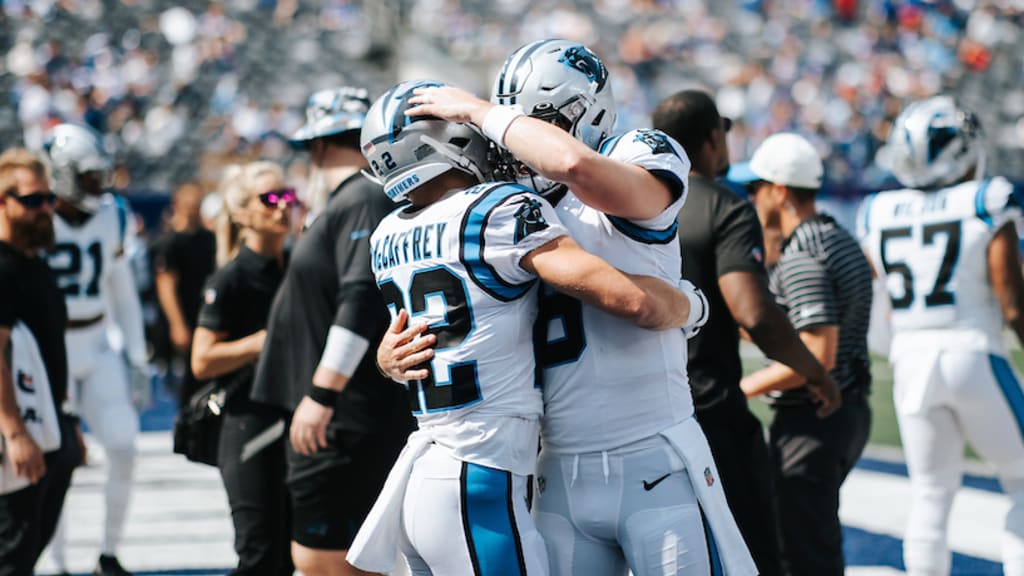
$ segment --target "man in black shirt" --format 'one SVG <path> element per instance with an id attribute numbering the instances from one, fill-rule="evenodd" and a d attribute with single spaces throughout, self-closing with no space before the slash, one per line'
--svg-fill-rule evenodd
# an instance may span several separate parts
<path id="1" fill-rule="evenodd" d="M 812 144 L 799 135 L 782 132 L 766 139 L 755 152 L 748 166 L 733 177 L 748 182 L 762 226 L 779 229 L 784 240 L 780 259 L 771 273 L 770 287 L 809 350 L 830 370 L 842 393 L 842 407 L 827 420 L 818 419 L 804 376 L 779 363 L 745 377 L 740 384 L 748 398 L 768 393 L 775 412 L 768 432 L 775 470 L 784 565 L 792 575 L 841 576 L 844 571 L 841 530 L 838 514 L 840 486 L 858 459 L 867 441 L 871 416 L 867 399 L 870 383 L 870 362 L 866 339 L 872 299 L 872 271 L 858 243 L 829 216 L 816 213 L 815 198 L 823 177 L 823 164 Z"/>
<path id="2" fill-rule="evenodd" d="M 201 301 L 201 294 L 205 281 L 215 268 L 216 241 L 213 233 L 202 226 L 199 209 L 203 195 L 202 191 L 195 183 L 186 183 L 175 191 L 172 200 L 172 215 L 169 223 L 170 229 L 159 242 L 159 248 L 154 255 L 156 274 L 155 280 L 158 299 L 167 322 L 172 345 L 185 360 L 184 377 L 179 390 L 179 406 L 183 406 L 198 387 L 190 366 L 192 332 L 195 328 Z"/>
<path id="3" fill-rule="evenodd" d="M 271 310 L 264 352 L 259 360 L 252 398 L 294 412 L 290 429 L 288 482 L 293 506 L 292 552 L 296 568 L 308 576 L 363 574 L 343 560 L 347 550 L 376 497 L 413 424 L 404 390 L 378 373 L 370 349 L 375 350 L 389 323 L 389 315 L 376 286 L 370 266 L 369 236 L 376 226 L 395 207 L 378 186 L 359 173 L 367 164 L 359 148 L 359 131 L 370 103 L 365 90 L 346 88 L 313 93 L 307 108 L 307 122 L 293 138 L 293 144 L 310 149 L 311 163 L 309 200 L 313 220 L 295 246 L 285 278 Z"/>
<path id="4" fill-rule="evenodd" d="M 772 486 L 762 480 L 772 475 L 760 422 L 750 411 L 740 385 L 742 367 L 739 352 L 739 327 L 743 328 L 766 355 L 787 364 L 807 377 L 808 382 L 826 391 L 822 413 L 833 411 L 838 393 L 822 365 L 807 350 L 770 293 L 765 269 L 762 232 L 753 206 L 713 179 L 728 170 L 729 158 L 726 136 L 732 121 L 721 117 L 710 95 L 700 90 L 684 90 L 661 101 L 653 115 L 653 126 L 681 142 L 692 163 L 687 201 L 679 216 L 680 238 L 684 277 L 703 290 L 713 311 L 700 333 L 688 342 L 688 368 L 697 418 L 709 441 L 732 512 L 762 576 L 781 574 Z"/>
<path id="5" fill-rule="evenodd" d="M 57 413 L 65 399 L 68 375 L 64 335 L 67 316 L 63 297 L 41 251 L 54 243 L 52 216 L 56 198 L 49 187 L 45 166 L 37 156 L 27 150 L 13 149 L 0 156 L 0 436 L 0 461 L 7 460 L 17 476 L 29 480 L 29 486 L 0 496 L 0 575 L 31 576 L 35 562 L 52 536 L 74 468 L 81 460 L 81 437 L 75 421 L 59 414 L 61 443 L 59 448 L 44 454 L 25 426 L 29 413 L 23 414 L 16 402 L 14 377 L 8 354 L 12 328 L 19 321 L 28 327 L 38 346 Z"/>

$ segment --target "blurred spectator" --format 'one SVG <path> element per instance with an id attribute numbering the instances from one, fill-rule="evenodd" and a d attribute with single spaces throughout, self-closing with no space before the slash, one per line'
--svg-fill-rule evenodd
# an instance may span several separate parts
<path id="1" fill-rule="evenodd" d="M 179 405 L 187 400 L 198 387 L 190 366 L 192 335 L 195 328 L 201 301 L 201 292 L 206 279 L 214 270 L 216 245 L 214 233 L 202 226 L 200 208 L 203 197 L 203 191 L 194 183 L 185 183 L 175 191 L 172 200 L 172 211 L 165 236 L 161 239 L 155 255 L 156 287 L 159 303 L 167 321 L 171 344 L 178 355 L 185 359 L 179 393 Z"/>

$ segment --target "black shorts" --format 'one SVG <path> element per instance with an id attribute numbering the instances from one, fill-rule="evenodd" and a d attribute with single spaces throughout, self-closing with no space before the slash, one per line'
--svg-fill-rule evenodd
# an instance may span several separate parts
<path id="1" fill-rule="evenodd" d="M 295 452 L 288 441 L 288 473 L 287 482 L 292 505 L 292 540 L 308 548 L 323 550 L 347 550 L 374 503 L 392 466 L 405 443 L 405 436 L 358 433 L 329 427 L 327 432 L 328 448 L 307 457 Z"/>

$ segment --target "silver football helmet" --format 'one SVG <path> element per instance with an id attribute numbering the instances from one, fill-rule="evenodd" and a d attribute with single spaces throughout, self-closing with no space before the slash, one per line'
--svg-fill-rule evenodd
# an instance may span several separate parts
<path id="1" fill-rule="evenodd" d="M 938 96 L 912 103 L 896 118 L 889 135 L 887 145 L 891 170 L 902 185 L 913 188 L 930 188 L 950 185 L 963 179 L 975 167 L 975 177 L 983 177 L 984 157 L 981 129 L 975 114 L 957 105 L 953 98 L 946 96 Z"/>
<path id="2" fill-rule="evenodd" d="M 403 82 L 391 88 L 374 102 L 366 116 L 360 139 L 361 150 L 371 166 L 373 175 L 384 187 L 386 195 L 396 202 L 403 201 L 411 191 L 452 169 L 459 170 L 475 177 L 482 182 L 493 177 L 493 145 L 474 126 L 445 121 L 431 116 L 409 117 L 403 113 L 412 106 L 407 101 L 414 96 L 413 89 L 444 85 L 435 81 L 418 80 Z"/>
<path id="3" fill-rule="evenodd" d="M 491 101 L 496 104 L 518 106 L 528 115 L 557 124 L 595 151 L 604 139 L 611 135 L 616 119 L 615 103 L 607 69 L 599 57 L 586 47 L 576 42 L 557 39 L 548 39 L 525 45 L 514 52 L 507 58 L 495 80 Z"/>
<path id="4" fill-rule="evenodd" d="M 357 130 L 361 128 L 370 104 L 368 93 L 365 89 L 352 87 L 342 87 L 334 89 L 328 89 L 315 92 L 309 97 L 306 109 L 306 123 L 296 131 L 289 141 L 294 148 L 304 148 L 314 139 L 337 135 L 352 130 Z"/>
<path id="5" fill-rule="evenodd" d="M 103 145 L 100 135 L 93 129 L 84 125 L 69 123 L 63 123 L 54 127 L 47 136 L 43 147 L 51 167 L 55 192 L 59 197 L 81 210 L 90 213 L 98 209 L 102 192 L 108 185 L 112 162 Z"/>

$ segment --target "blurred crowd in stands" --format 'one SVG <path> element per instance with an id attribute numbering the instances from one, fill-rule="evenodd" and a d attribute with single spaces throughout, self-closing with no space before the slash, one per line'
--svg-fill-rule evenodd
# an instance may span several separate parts
<path id="1" fill-rule="evenodd" d="M 828 193 L 846 199 L 888 184 L 887 173 L 873 161 L 892 120 L 905 101 L 942 92 L 952 93 L 979 112 L 990 143 L 989 168 L 1014 177 L 1024 178 L 1024 0 L 741 0 L 725 2 L 698 0 L 246 0 L 162 2 L 158 0 L 3 0 L 0 12 L 0 50 L 4 55 L 0 77 L 0 138 L 38 148 L 46 129 L 62 120 L 83 121 L 106 133 L 118 158 L 115 188 L 166 192 L 187 179 L 212 187 L 224 162 L 266 157 L 288 162 L 291 156 L 283 137 L 299 125 L 304 95 L 325 85 L 360 84 L 376 90 L 395 80 L 397 58 L 410 56 L 400 45 L 412 37 L 429 44 L 453 63 L 478 71 L 480 93 L 507 52 L 528 41 L 555 35 L 587 43 L 611 65 L 622 129 L 648 124 L 651 107 L 660 98 L 682 88 L 699 85 L 715 91 L 721 111 L 736 121 L 729 138 L 734 159 L 746 158 L 768 133 L 794 129 L 813 139 L 827 158 Z M 301 186 L 302 166 L 288 171 Z"/>

